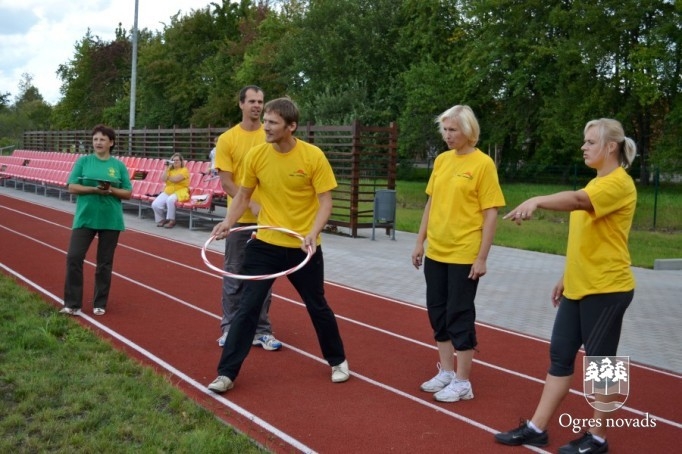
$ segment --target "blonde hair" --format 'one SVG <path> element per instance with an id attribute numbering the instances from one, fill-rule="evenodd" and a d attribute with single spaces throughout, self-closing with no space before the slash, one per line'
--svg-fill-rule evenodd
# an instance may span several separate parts
<path id="1" fill-rule="evenodd" d="M 180 153 L 174 153 L 170 158 L 170 160 L 172 160 L 176 157 L 178 157 L 180 160 L 181 167 L 185 167 L 185 161 L 183 157 Z"/>
<path id="2" fill-rule="evenodd" d="M 621 123 L 615 119 L 603 118 L 588 121 L 584 129 L 584 133 L 587 133 L 588 129 L 595 127 L 598 129 L 599 145 L 603 148 L 609 142 L 616 142 L 619 154 L 618 158 L 621 166 L 626 169 L 630 167 L 636 156 L 637 150 L 635 142 L 630 138 L 625 136 L 623 128 Z"/>
<path id="3" fill-rule="evenodd" d="M 470 146 L 475 146 L 479 140 L 480 128 L 478 121 L 472 109 L 467 105 L 455 105 L 442 113 L 436 118 L 435 123 L 438 124 L 441 135 L 444 133 L 443 124 L 443 120 L 450 119 L 457 121 L 464 134 L 467 138 Z"/>

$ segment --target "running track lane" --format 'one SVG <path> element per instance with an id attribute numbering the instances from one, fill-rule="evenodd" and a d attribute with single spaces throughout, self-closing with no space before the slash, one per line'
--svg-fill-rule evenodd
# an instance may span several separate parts
<path id="1" fill-rule="evenodd" d="M 479 325 L 479 346 L 473 378 L 475 400 L 442 405 L 418 390 L 419 383 L 433 375 L 437 358 L 424 309 L 330 283 L 326 287 L 328 298 L 338 318 L 353 376 L 346 384 L 332 384 L 303 304 L 284 277 L 277 280 L 271 314 L 277 337 L 286 344 L 280 353 L 253 348 L 233 389 L 221 397 L 206 391 L 204 386 L 214 378 L 219 352 L 215 340 L 218 335 L 220 278 L 210 274 L 200 258 L 198 247 L 131 230 L 123 233 L 117 254 L 108 315 L 93 320 L 87 291 L 91 293 L 94 255 L 90 253 L 86 267 L 86 316 L 78 319 L 132 356 L 153 367 L 199 403 L 275 452 L 306 451 L 333 452 L 444 452 L 511 452 L 492 442 L 492 432 L 514 426 L 519 417 L 529 417 L 538 398 L 547 365 L 547 342 L 489 326 Z M 3 272 L 22 277 L 49 300 L 61 303 L 64 257 L 70 233 L 71 214 L 0 196 L 0 260 L 6 267 Z M 631 391 L 625 409 L 613 414 L 622 425 L 648 415 L 657 421 L 656 428 L 610 430 L 610 444 L 615 452 L 651 451 L 651 442 L 658 444 L 656 451 L 674 451 L 682 429 L 679 403 L 682 395 L 681 376 L 631 364 Z M 582 385 L 578 378 L 560 411 L 576 418 L 589 418 L 591 412 L 582 395 Z M 558 414 L 550 427 L 551 443 L 546 449 L 551 452 L 576 435 L 558 424 Z M 212 263 L 219 264 L 223 256 L 209 251 Z"/>

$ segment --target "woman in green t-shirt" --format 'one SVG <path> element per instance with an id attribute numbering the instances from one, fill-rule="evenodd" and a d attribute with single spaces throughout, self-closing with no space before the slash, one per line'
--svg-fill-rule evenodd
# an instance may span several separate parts
<path id="1" fill-rule="evenodd" d="M 95 236 L 98 236 L 97 259 L 93 305 L 95 315 L 104 315 L 106 310 L 112 274 L 114 253 L 117 245 L 120 232 L 124 230 L 123 213 L 121 200 L 130 200 L 132 189 L 127 168 L 120 160 L 111 156 L 111 150 L 115 144 L 115 130 L 103 125 L 97 125 L 92 132 L 92 142 L 94 153 L 80 157 L 75 163 L 67 182 L 69 193 L 78 195 L 69 248 L 67 253 L 64 298 L 64 307 L 60 312 L 76 316 L 82 307 L 83 291 L 83 265 L 86 254 Z"/>

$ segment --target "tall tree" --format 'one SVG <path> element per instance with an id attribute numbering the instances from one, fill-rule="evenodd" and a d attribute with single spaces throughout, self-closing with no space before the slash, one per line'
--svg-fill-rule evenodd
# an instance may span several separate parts
<path id="1" fill-rule="evenodd" d="M 105 115 L 105 111 L 115 105 L 118 100 L 126 96 L 131 68 L 131 44 L 120 24 L 113 42 L 104 42 L 88 30 L 85 36 L 75 47 L 75 56 L 70 62 L 60 65 L 57 72 L 62 82 L 61 90 L 63 97 L 54 110 L 53 121 L 57 127 L 68 129 L 87 129 L 98 123 L 108 120 Z M 128 126 L 119 124 L 111 124 L 117 127 Z"/>
<path id="2" fill-rule="evenodd" d="M 398 25 L 398 40 L 396 44 L 396 50 L 402 71 L 394 89 L 394 96 L 397 100 L 398 109 L 397 116 L 400 133 L 400 155 L 405 158 L 414 158 L 421 160 L 434 157 L 444 146 L 434 121 L 436 115 L 454 104 L 468 104 L 462 84 L 468 77 L 461 62 L 462 47 L 466 43 L 467 35 L 460 12 L 459 0 L 404 0 L 400 3 Z"/>
<path id="3" fill-rule="evenodd" d="M 392 102 L 391 91 L 400 71 L 396 64 L 394 46 L 397 36 L 397 9 L 394 0 L 309 0 L 303 14 L 293 23 L 294 33 L 286 37 L 286 45 L 282 48 L 284 64 L 288 65 L 286 72 L 296 76 L 291 83 L 291 93 L 297 97 L 307 117 L 315 122 L 321 113 L 316 100 L 321 96 L 328 98 L 326 104 L 343 103 L 358 114 L 358 119 L 366 123 L 387 123 L 395 119 L 396 106 Z M 326 120 L 337 122 L 346 118 L 329 118 L 327 110 Z"/>
<path id="4" fill-rule="evenodd" d="M 664 90 L 671 83 L 663 54 L 680 47 L 663 29 L 670 26 L 666 17 L 679 24 L 679 16 L 670 2 L 661 0 L 632 1 L 598 0 L 565 0 L 558 2 L 499 0 L 477 0 L 469 3 L 467 10 L 474 34 L 466 45 L 466 64 L 479 76 L 471 80 L 468 89 L 470 97 L 490 106 L 484 110 L 490 114 L 484 123 L 493 131 L 491 140 L 503 146 L 506 161 L 516 168 L 519 162 L 542 164 L 568 163 L 577 159 L 583 123 L 594 117 L 609 116 L 621 120 L 630 134 L 637 139 L 642 160 L 646 165 L 649 146 L 653 137 L 660 129 L 659 115 L 667 111 Z M 641 177 L 648 182 L 645 171 Z"/>
<path id="5" fill-rule="evenodd" d="M 226 1 L 212 13 L 220 34 L 216 38 L 216 48 L 214 54 L 207 57 L 204 67 L 204 79 L 207 83 L 208 97 L 206 103 L 195 111 L 192 118 L 194 124 L 228 126 L 239 120 L 241 116 L 237 101 L 237 92 L 242 86 L 255 84 L 262 87 L 268 97 L 272 96 L 271 85 L 265 82 L 274 77 L 272 69 L 267 63 L 269 58 L 267 41 L 262 38 L 262 24 L 270 18 L 276 18 L 267 1 L 254 2 L 247 0 L 242 0 L 238 3 Z M 256 68 L 249 64 L 245 65 L 246 59 L 255 62 Z M 260 62 L 265 62 L 267 66 L 259 67 Z"/>
<path id="6" fill-rule="evenodd" d="M 26 119 L 30 129 L 40 130 L 45 129 L 50 129 L 50 120 L 52 108 L 44 99 L 37 88 L 33 84 L 33 77 L 29 74 L 23 73 L 19 86 L 19 93 L 12 109 L 17 115 Z"/>
<path id="7" fill-rule="evenodd" d="M 217 30 L 207 7 L 182 17 L 178 15 L 173 16 L 169 24 L 144 47 L 139 52 L 140 69 L 139 73 L 139 106 L 138 125 L 152 127 L 160 126 L 166 127 L 188 125 L 193 111 L 207 102 L 207 85 L 203 78 L 203 63 L 215 53 L 216 34 Z"/>

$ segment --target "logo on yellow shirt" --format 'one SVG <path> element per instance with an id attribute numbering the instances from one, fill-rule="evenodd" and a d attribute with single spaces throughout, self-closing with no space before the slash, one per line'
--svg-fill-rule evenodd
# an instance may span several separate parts
<path id="1" fill-rule="evenodd" d="M 306 172 L 303 169 L 299 169 L 297 170 L 291 174 L 290 175 L 290 176 L 295 177 L 307 177 L 307 176 Z"/>
<path id="2" fill-rule="evenodd" d="M 466 171 L 468 172 L 465 172 L 457 174 L 458 177 L 462 177 L 471 180 L 473 179 L 473 176 L 471 172 L 470 171 Z"/>

